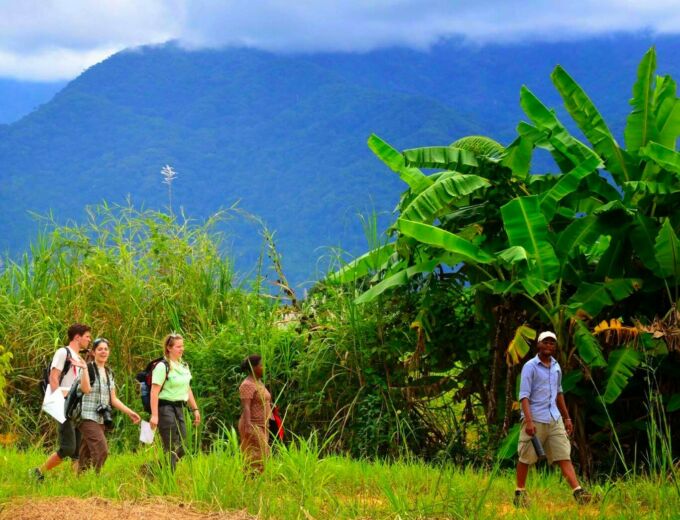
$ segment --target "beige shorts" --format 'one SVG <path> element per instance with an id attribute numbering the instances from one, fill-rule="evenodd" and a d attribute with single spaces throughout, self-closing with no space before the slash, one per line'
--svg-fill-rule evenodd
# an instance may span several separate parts
<path id="1" fill-rule="evenodd" d="M 570 460 L 571 446 L 570 441 L 566 432 L 562 419 L 549 423 L 540 423 L 534 422 L 536 429 L 536 435 L 540 441 L 546 454 L 549 463 L 551 464 L 556 461 L 566 460 Z M 518 447 L 519 461 L 523 463 L 531 465 L 537 462 L 537 456 L 531 441 L 531 437 L 526 433 L 524 420 L 521 421 L 520 428 L 520 433 Z"/>

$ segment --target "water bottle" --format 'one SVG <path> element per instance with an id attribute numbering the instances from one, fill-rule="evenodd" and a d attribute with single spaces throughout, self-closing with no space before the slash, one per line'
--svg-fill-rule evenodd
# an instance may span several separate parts
<path id="1" fill-rule="evenodd" d="M 546 458 L 546 455 L 543 447 L 539 439 L 539 438 L 535 435 L 531 437 L 531 441 L 535 451 L 538 458 L 538 460 L 542 460 Z"/>

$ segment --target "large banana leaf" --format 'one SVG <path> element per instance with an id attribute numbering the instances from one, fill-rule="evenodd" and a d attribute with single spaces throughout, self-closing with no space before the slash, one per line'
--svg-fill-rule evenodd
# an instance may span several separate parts
<path id="1" fill-rule="evenodd" d="M 615 303 L 624 299 L 640 288 L 642 282 L 638 279 L 626 279 L 622 278 L 602 283 L 593 284 L 591 283 L 581 283 L 575 294 L 568 300 L 567 305 L 571 313 L 576 313 L 582 311 L 593 317 L 595 316 L 605 308 Z"/>
<path id="2" fill-rule="evenodd" d="M 409 220 L 431 223 L 438 214 L 450 206 L 459 199 L 481 188 L 491 186 L 489 181 L 476 175 L 468 175 L 455 173 L 447 177 L 442 177 L 430 187 L 422 191 L 403 211 L 401 218 Z"/>
<path id="3" fill-rule="evenodd" d="M 580 357 L 591 368 L 608 366 L 605 360 L 597 338 L 595 338 L 579 318 L 574 318 L 574 342 L 577 348 Z"/>
<path id="4" fill-rule="evenodd" d="M 377 271 L 382 264 L 395 252 L 395 243 L 389 243 L 368 252 L 349 263 L 328 277 L 330 281 L 341 283 L 346 283 L 355 280 L 372 272 Z"/>
<path id="5" fill-rule="evenodd" d="M 413 238 L 422 243 L 441 248 L 452 253 L 459 255 L 466 261 L 485 264 L 493 262 L 495 258 L 471 242 L 462 238 L 455 234 L 434 226 L 417 222 L 399 219 L 396 225 L 397 229 L 404 235 Z"/>
<path id="6" fill-rule="evenodd" d="M 609 356 L 607 371 L 608 377 L 603 398 L 604 402 L 608 404 L 615 402 L 627 385 L 629 379 L 640 362 L 640 355 L 634 350 L 630 348 L 624 348 L 612 352 Z"/>
<path id="7" fill-rule="evenodd" d="M 467 150 L 445 146 L 439 146 L 437 147 L 427 147 L 404 150 L 403 155 L 406 165 L 410 167 L 444 169 L 466 173 L 476 169 L 479 165 L 474 153 Z"/>
<path id="8" fill-rule="evenodd" d="M 580 164 L 590 157 L 597 155 L 592 150 L 571 135 L 557 118 L 554 111 L 548 109 L 527 87 L 523 86 L 520 93 L 520 104 L 525 112 L 537 128 L 545 133 L 550 144 L 559 152 L 569 160 L 572 164 L 568 169 L 572 169 L 576 165 Z"/>
<path id="9" fill-rule="evenodd" d="M 654 114 L 658 131 L 657 139 L 659 144 L 668 147 L 675 148 L 677 139 L 680 134 L 680 101 L 676 96 L 676 83 L 669 75 L 657 78 L 657 85 L 655 90 L 654 103 Z"/>
<path id="10" fill-rule="evenodd" d="M 650 140 L 658 141 L 658 134 L 653 109 L 654 94 L 653 87 L 656 65 L 656 57 L 654 48 L 651 48 L 643 57 L 638 68 L 637 79 L 633 87 L 633 97 L 630 101 L 633 110 L 628 117 L 624 133 L 626 148 L 632 152 L 644 147 Z M 638 180 L 636 177 L 628 180 Z"/>
<path id="11" fill-rule="evenodd" d="M 665 278 L 673 276 L 678 279 L 680 272 L 680 242 L 673 228 L 669 219 L 665 219 L 660 229 L 656 239 L 654 248 L 656 260 L 659 266 L 658 273 L 661 277 Z"/>
<path id="12" fill-rule="evenodd" d="M 562 263 L 566 262 L 574 250 L 580 246 L 586 248 L 594 244 L 597 240 L 604 232 L 606 228 L 602 225 L 597 217 L 593 215 L 589 215 L 584 217 L 574 220 L 559 234 L 556 246 L 556 250 Z"/>
<path id="13" fill-rule="evenodd" d="M 579 185 L 584 178 L 596 172 L 599 167 L 603 166 L 599 157 L 592 155 L 569 172 L 562 175 L 556 184 L 541 197 L 540 207 L 549 222 L 555 214 L 559 201 L 565 197 L 576 191 Z"/>
<path id="14" fill-rule="evenodd" d="M 515 457 L 517 453 L 517 447 L 519 439 L 521 424 L 515 424 L 508 432 L 507 436 L 503 440 L 497 451 L 497 459 L 502 460 L 511 459 Z"/>
<path id="15" fill-rule="evenodd" d="M 556 280 L 559 270 L 559 263 L 549 239 L 548 225 L 539 207 L 539 201 L 537 196 L 517 197 L 500 208 L 505 230 L 508 236 L 510 245 L 523 247 L 528 253 L 533 264 L 529 274 L 537 277 L 547 282 L 552 282 Z"/>
<path id="16" fill-rule="evenodd" d="M 655 241 L 658 233 L 658 229 L 655 219 L 638 214 L 635 219 L 635 223 L 630 232 L 630 238 L 634 249 L 640 259 L 646 268 L 653 272 L 658 271 L 658 264 L 655 253 Z"/>
<path id="17" fill-rule="evenodd" d="M 650 142 L 640 150 L 640 155 L 644 158 L 654 161 L 656 164 L 665 169 L 675 173 L 680 173 L 680 154 L 677 152 L 667 147 L 661 145 L 655 142 Z"/>
<path id="18" fill-rule="evenodd" d="M 420 192 L 424 189 L 431 185 L 433 181 L 417 168 L 407 166 L 401 153 L 374 134 L 371 134 L 368 140 L 368 146 L 375 154 L 379 158 L 391 169 L 398 174 L 403 181 L 416 193 Z"/>
<path id="19" fill-rule="evenodd" d="M 619 184 L 632 179 L 635 166 L 630 156 L 623 150 L 619 146 L 605 122 L 593 103 L 583 90 L 569 75 L 561 66 L 557 66 L 551 75 L 552 80 L 563 100 L 566 108 L 579 127 L 591 143 L 598 154 L 604 158 L 607 169 L 611 172 L 614 178 Z"/>
<path id="20" fill-rule="evenodd" d="M 401 286 L 406 284 L 411 277 L 417 274 L 431 272 L 439 263 L 439 259 L 433 259 L 401 270 L 393 274 L 363 293 L 355 299 L 355 304 L 363 304 L 371 301 L 384 292 L 390 289 Z"/>

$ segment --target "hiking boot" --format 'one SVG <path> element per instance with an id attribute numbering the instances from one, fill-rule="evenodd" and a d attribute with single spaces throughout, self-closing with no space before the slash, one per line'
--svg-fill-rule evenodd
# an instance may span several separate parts
<path id="1" fill-rule="evenodd" d="M 593 498 L 591 494 L 583 488 L 579 488 L 573 492 L 573 496 L 575 500 L 578 504 L 583 505 L 587 504 L 591 502 Z"/>
<path id="2" fill-rule="evenodd" d="M 29 478 L 37 482 L 43 482 L 45 478 L 43 473 L 41 472 L 39 468 L 36 467 L 29 470 Z"/>
<path id="3" fill-rule="evenodd" d="M 527 508 L 529 505 L 529 501 L 525 490 L 515 490 L 513 501 L 513 506 L 520 508 Z"/>

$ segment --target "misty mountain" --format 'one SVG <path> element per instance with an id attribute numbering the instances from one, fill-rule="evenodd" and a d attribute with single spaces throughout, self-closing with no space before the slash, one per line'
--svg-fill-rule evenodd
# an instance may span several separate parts
<path id="1" fill-rule="evenodd" d="M 447 144 L 464 135 L 486 134 L 506 144 L 512 140 L 516 124 L 523 118 L 518 102 L 520 85 L 526 84 L 548 104 L 558 108 L 560 99 L 550 85 L 549 72 L 559 62 L 585 87 L 618 136 L 622 132 L 638 61 L 651 43 L 657 43 L 660 73 L 678 74 L 680 39 L 620 36 L 579 42 L 476 47 L 445 41 L 426 53 L 402 48 L 359 54 L 282 55 L 249 49 L 186 51 L 171 44 L 124 51 L 91 68 L 63 88 L 47 103 L 13 124 L 0 127 L 0 202 L 4 210 L 0 228 L 0 247 L 14 252 L 23 250 L 36 229 L 27 211 L 47 212 L 50 207 L 60 219 L 82 219 L 85 205 L 103 201 L 123 203 L 128 195 L 137 206 L 160 208 L 168 206 L 167 190 L 161 182 L 160 168 L 169 163 L 180 173 L 173 186 L 173 207 L 199 219 L 238 201 L 241 208 L 262 218 L 272 231 L 283 254 L 284 269 L 295 284 L 317 277 L 317 260 L 328 253 L 324 246 L 339 246 L 355 254 L 367 248 L 358 214 L 376 210 L 387 221 L 403 187 L 401 181 L 375 158 L 365 145 L 372 131 L 399 148 Z M 231 251 L 241 271 L 248 271 L 262 248 L 257 227 L 242 218 L 229 227 Z M 537 163 L 540 168 L 550 168 L 549 162 Z"/>

